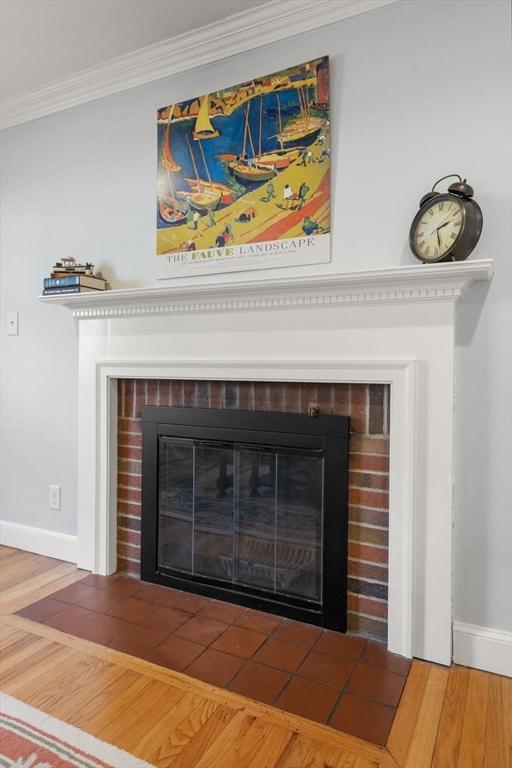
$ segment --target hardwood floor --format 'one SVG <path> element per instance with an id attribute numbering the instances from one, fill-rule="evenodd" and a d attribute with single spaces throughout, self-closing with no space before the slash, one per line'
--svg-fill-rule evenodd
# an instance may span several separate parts
<path id="1" fill-rule="evenodd" d="M 0 549 L 0 575 L 2 592 L 0 689 L 162 768 L 511 768 L 511 680 L 476 670 L 459 667 L 446 668 L 415 660 L 385 749 L 348 735 L 192 679 L 183 675 L 12 614 L 17 610 L 87 575 L 69 564 L 4 547 Z"/>

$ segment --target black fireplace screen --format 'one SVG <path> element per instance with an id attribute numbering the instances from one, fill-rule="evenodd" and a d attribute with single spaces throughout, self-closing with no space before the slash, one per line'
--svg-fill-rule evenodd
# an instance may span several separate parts
<path id="1" fill-rule="evenodd" d="M 308 417 L 300 415 L 153 407 L 143 408 L 143 497 L 141 574 L 144 579 L 253 606 L 342 630 L 346 629 L 346 562 L 348 421 L 347 417 Z"/>

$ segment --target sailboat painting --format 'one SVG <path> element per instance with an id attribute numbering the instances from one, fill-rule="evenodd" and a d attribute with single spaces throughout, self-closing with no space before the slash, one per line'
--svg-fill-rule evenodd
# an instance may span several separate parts
<path id="1" fill-rule="evenodd" d="M 165 279 L 197 275 L 323 263 L 331 261 L 330 236 L 330 155 L 329 60 L 326 56 L 230 87 L 163 107 L 157 111 L 158 149 L 157 180 L 157 279 Z"/>

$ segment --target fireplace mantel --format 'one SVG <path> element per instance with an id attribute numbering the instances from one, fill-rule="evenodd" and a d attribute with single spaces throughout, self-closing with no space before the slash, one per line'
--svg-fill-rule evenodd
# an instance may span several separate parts
<path id="1" fill-rule="evenodd" d="M 383 269 L 309 276 L 232 281 L 220 283 L 182 286 L 178 283 L 168 283 L 154 287 L 93 291 L 80 294 L 62 294 L 40 297 L 45 303 L 65 306 L 79 319 L 144 316 L 167 314 L 233 312 L 273 309 L 326 307 L 330 306 L 435 301 L 455 301 L 474 282 L 491 280 L 493 273 L 493 260 L 477 260 L 460 263 L 405 266 Z"/>
<path id="2" fill-rule="evenodd" d="M 491 259 L 452 264 L 406 266 L 370 271 L 186 285 L 174 282 L 149 288 L 136 288 L 44 297 L 43 303 L 68 308 L 78 321 L 79 368 L 78 387 L 79 433 L 78 462 L 78 566 L 100 573 L 111 573 L 116 567 L 117 439 L 117 383 L 122 378 L 280 382 L 373 383 L 390 385 L 390 447 L 388 648 L 395 652 L 449 665 L 452 651 L 452 620 L 454 449 L 462 455 L 468 446 L 454 445 L 455 329 L 458 301 L 474 282 L 489 282 L 494 272 Z"/>

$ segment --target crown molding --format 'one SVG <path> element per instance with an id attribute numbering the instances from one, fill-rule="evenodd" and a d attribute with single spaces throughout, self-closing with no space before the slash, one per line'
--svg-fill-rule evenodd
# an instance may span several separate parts
<path id="1" fill-rule="evenodd" d="M 407 266 L 347 273 L 333 273 L 311 277 L 270 278 L 223 283 L 181 286 L 175 284 L 152 287 L 88 292 L 77 294 L 61 294 L 39 297 L 43 303 L 67 307 L 76 318 L 85 320 L 110 318 L 193 313 L 218 313 L 269 310 L 306 309 L 347 305 L 373 305 L 387 303 L 416 303 L 428 301 L 456 301 L 472 283 L 491 280 L 494 273 L 493 260 L 477 260 L 468 262 L 449 264 Z"/>
<path id="2" fill-rule="evenodd" d="M 37 89 L 2 101 L 0 128 L 7 128 L 183 72 L 329 25 L 342 20 L 381 8 L 399 0 L 293 0 L 274 0 L 256 8 L 233 15 L 214 23 L 113 59 Z"/>

